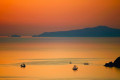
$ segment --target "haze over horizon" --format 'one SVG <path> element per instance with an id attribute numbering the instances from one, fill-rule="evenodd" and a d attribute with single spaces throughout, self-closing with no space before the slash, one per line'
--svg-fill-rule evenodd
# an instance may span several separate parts
<path id="1" fill-rule="evenodd" d="M 0 35 L 10 35 L 14 34 L 25 35 L 29 35 L 40 34 L 44 32 L 63 31 L 71 30 L 76 29 L 80 29 L 90 27 L 95 27 L 100 25 L 107 26 L 114 28 L 120 28 L 120 0 L 1 0 L 0 3 L 0 8 L 1 6 L 0 13 Z"/>

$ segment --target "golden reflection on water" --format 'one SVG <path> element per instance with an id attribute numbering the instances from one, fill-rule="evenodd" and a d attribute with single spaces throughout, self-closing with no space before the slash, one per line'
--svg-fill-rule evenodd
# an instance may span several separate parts
<path id="1" fill-rule="evenodd" d="M 46 79 L 60 79 L 58 78 L 68 79 L 70 78 L 74 80 L 74 79 L 78 78 L 82 80 L 81 78 L 85 79 L 87 78 L 88 80 L 91 79 L 117 79 L 117 78 L 119 79 L 120 77 L 119 76 L 120 72 L 117 72 L 115 68 L 109 68 L 107 69 L 103 66 L 90 66 L 78 65 L 79 68 L 78 71 L 73 71 L 72 69 L 73 65 L 55 65 L 43 66 L 45 65 L 41 66 L 33 66 L 29 65 L 25 68 L 20 68 L 19 66 L 15 67 L 17 66 L 12 66 L 6 67 L 8 66 L 4 67 L 1 67 L 0 71 L 1 73 L 0 75 L 3 76 L 17 76 L 18 78 L 22 76 L 29 79 L 26 80 L 29 80 L 31 78 Z"/>
<path id="2" fill-rule="evenodd" d="M 85 41 L 81 38 L 76 38 L 78 39 L 69 41 L 69 38 L 62 41 L 48 41 L 44 41 L 40 42 L 39 40 L 37 41 L 36 42 L 37 37 L 35 40 L 31 41 L 22 41 L 22 43 L 20 38 L 20 41 L 12 42 L 6 42 L 0 43 L 0 80 L 4 80 L 6 79 L 11 80 L 15 79 L 20 80 L 45 80 L 43 79 L 50 80 L 82 80 L 101 79 L 120 79 L 119 75 L 120 73 L 120 69 L 114 68 L 106 68 L 103 66 L 105 62 L 114 61 L 119 55 L 120 57 L 120 44 L 118 38 L 117 39 L 118 42 L 115 42 L 114 44 L 114 39 L 112 39 L 109 43 L 109 40 L 105 39 L 105 42 L 103 39 L 99 40 L 100 39 L 93 38 L 94 41 L 91 40 L 93 39 L 90 39 L 91 41 L 85 39 Z M 78 71 L 73 71 L 72 68 L 75 63 L 79 68 Z M 20 68 L 20 64 L 22 63 L 24 63 L 26 64 L 26 68 Z M 87 62 L 91 64 L 89 65 L 83 65 L 84 62 Z M 73 62 L 73 64 L 69 64 L 69 60 Z M 77 58 L 81 58 L 82 59 L 77 59 Z"/>

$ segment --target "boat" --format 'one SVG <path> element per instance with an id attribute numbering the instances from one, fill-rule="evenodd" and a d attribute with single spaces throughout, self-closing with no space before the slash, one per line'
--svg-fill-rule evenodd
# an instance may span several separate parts
<path id="1" fill-rule="evenodd" d="M 77 70 L 79 68 L 75 65 L 74 64 L 73 70 Z"/>
<path id="2" fill-rule="evenodd" d="M 84 65 L 89 65 L 89 63 L 84 63 Z"/>
<path id="3" fill-rule="evenodd" d="M 24 63 L 20 65 L 21 67 L 22 69 L 22 67 L 25 68 L 26 66 Z"/>
<path id="4" fill-rule="evenodd" d="M 69 63 L 70 64 L 72 64 L 71 60 Z"/>

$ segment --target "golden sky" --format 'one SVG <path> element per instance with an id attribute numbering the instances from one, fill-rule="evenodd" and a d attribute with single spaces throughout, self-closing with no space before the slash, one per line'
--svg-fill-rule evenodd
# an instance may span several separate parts
<path id="1" fill-rule="evenodd" d="M 54 31 L 68 30 L 85 28 L 86 27 L 94 27 L 100 25 L 104 25 L 116 28 L 120 28 L 120 0 L 0 0 L 0 35 L 17 34 L 29 35 L 34 34 L 39 34 L 43 32 Z"/>

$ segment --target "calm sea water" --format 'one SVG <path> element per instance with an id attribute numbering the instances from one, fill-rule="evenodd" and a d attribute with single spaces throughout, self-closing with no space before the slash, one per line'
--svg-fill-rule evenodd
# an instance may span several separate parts
<path id="1" fill-rule="evenodd" d="M 120 69 L 116 68 L 107 68 L 103 66 L 106 62 L 113 61 L 119 56 L 120 56 L 120 38 L 93 38 L 86 37 L 80 38 L 71 37 L 69 38 L 65 37 L 61 38 L 57 38 L 53 37 L 53 38 L 48 37 L 44 38 L 33 38 L 29 37 L 15 38 L 1 37 L 0 40 L 0 80 L 120 80 Z M 75 65 L 79 66 L 77 71 L 73 71 L 72 68 Z M 24 63 L 26 64 L 26 68 L 21 68 L 19 64 Z M 84 63 L 89 63 L 89 65 L 84 65 Z M 68 64 L 71 60 L 72 64 Z"/>

